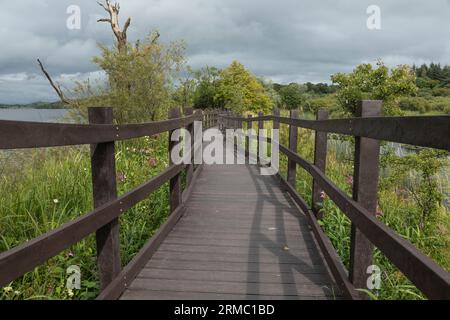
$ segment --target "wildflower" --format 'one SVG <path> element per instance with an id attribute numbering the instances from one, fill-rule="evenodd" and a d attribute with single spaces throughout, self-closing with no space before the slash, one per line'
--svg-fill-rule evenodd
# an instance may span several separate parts
<path id="1" fill-rule="evenodd" d="M 20 295 L 21 292 L 17 290 L 15 290 L 14 293 L 16 295 Z"/>
<path id="2" fill-rule="evenodd" d="M 375 212 L 376 217 L 379 217 L 383 215 L 383 213 L 380 206 L 377 204 L 376 213 Z"/>
<path id="3" fill-rule="evenodd" d="M 74 253 L 70 251 L 67 253 L 67 257 L 71 258 L 74 257 Z"/>
<path id="4" fill-rule="evenodd" d="M 321 191 L 320 193 L 320 197 L 323 201 L 326 197 L 326 195 L 324 191 Z"/>
<path id="5" fill-rule="evenodd" d="M 151 167 L 156 167 L 157 164 L 157 160 L 154 158 L 149 158 L 148 163 Z"/>
<path id="6" fill-rule="evenodd" d="M 59 200 L 57 199 L 53 199 L 53 202 L 56 204 L 60 203 L 59 202 Z"/>
<path id="7" fill-rule="evenodd" d="M 14 289 L 10 286 L 5 287 L 3 288 L 4 292 L 6 292 L 7 293 L 12 291 Z"/>
<path id="8" fill-rule="evenodd" d="M 352 174 L 351 176 L 350 174 L 346 179 L 346 183 L 350 186 L 352 186 L 354 181 L 353 178 Z"/>
<path id="9" fill-rule="evenodd" d="M 127 177 L 125 173 L 121 172 L 119 174 L 118 172 L 117 178 L 120 182 L 124 182 L 125 181 Z"/>
<path id="10" fill-rule="evenodd" d="M 67 292 L 69 297 L 73 297 L 74 295 L 73 291 L 71 290 L 73 289 L 67 289 Z"/>

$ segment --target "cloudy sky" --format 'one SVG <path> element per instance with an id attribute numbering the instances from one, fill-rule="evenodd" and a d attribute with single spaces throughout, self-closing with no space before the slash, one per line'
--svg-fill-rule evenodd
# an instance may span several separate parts
<path id="1" fill-rule="evenodd" d="M 372 62 L 380 58 L 390 65 L 419 63 L 435 61 L 450 65 L 450 0 L 277 0 L 121 0 L 121 23 L 129 16 L 133 19 L 128 33 L 130 41 L 145 37 L 152 29 L 160 30 L 162 41 L 182 39 L 187 43 L 188 64 L 195 68 L 207 65 L 223 67 L 236 59 L 245 64 L 253 73 L 280 82 L 329 81 L 330 74 L 351 71 L 354 66 L 363 62 Z M 27 103 L 35 101 L 56 101 L 57 97 L 41 74 L 36 61 L 39 56 L 55 79 L 69 86 L 75 79 L 99 77 L 99 72 L 91 60 L 98 52 L 97 43 L 113 44 L 113 38 L 109 25 L 95 21 L 107 13 L 93 0 L 0 0 L 1 7 L 0 16 L 0 103 Z M 70 5 L 78 5 L 81 11 L 81 29 L 72 31 L 66 27 L 67 9 Z M 366 12 L 369 5 L 378 5 L 381 10 L 381 30 L 368 30 L 366 23 L 369 16 Z"/>

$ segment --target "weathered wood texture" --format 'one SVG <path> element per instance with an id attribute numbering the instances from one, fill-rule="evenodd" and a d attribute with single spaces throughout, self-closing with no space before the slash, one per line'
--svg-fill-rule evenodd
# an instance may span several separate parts
<path id="1" fill-rule="evenodd" d="M 185 213 L 162 243 L 160 247 L 124 293 L 121 299 L 308 299 L 331 299 L 341 297 L 333 283 L 310 230 L 305 215 L 299 211 L 290 198 L 281 191 L 278 180 L 269 176 L 260 176 L 257 166 L 239 165 L 211 165 L 204 167 L 197 180 L 192 193 L 185 205 L 186 209 Z"/>

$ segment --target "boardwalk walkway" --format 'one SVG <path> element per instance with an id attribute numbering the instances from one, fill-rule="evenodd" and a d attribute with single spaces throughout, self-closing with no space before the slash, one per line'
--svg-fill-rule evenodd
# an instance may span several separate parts
<path id="1" fill-rule="evenodd" d="M 121 299 L 333 299 L 339 297 L 304 216 L 287 195 L 283 192 L 277 179 L 271 176 L 260 176 L 258 167 L 246 165 L 212 165 L 203 167 L 191 195 L 186 203 L 186 212 L 163 242 L 151 259 L 123 294 Z"/>

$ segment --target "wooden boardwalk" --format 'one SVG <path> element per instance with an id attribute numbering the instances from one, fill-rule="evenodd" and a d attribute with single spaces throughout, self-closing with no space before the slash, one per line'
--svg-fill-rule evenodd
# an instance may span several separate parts
<path id="1" fill-rule="evenodd" d="M 223 111 L 203 111 L 185 108 L 183 116 L 177 107 L 170 110 L 168 120 L 135 124 L 114 124 L 113 108 L 89 108 L 89 124 L 42 123 L 0 120 L 0 150 L 81 145 L 90 144 L 94 209 L 33 239 L 0 253 L 0 289 L 89 236 L 95 233 L 98 275 L 100 288 L 98 299 L 365 299 L 370 297 L 356 288 L 367 288 L 367 267 L 373 264 L 373 251 L 375 247 L 428 298 L 450 300 L 450 274 L 376 217 L 380 145 L 380 140 L 450 151 L 449 128 L 450 116 L 381 117 L 382 101 L 362 100 L 358 105 L 356 118 L 328 119 L 327 110 L 318 110 L 317 120 L 298 119 L 298 111 L 292 110 L 289 117 L 282 117 L 276 108 L 271 115 L 260 114 L 256 117 L 242 117 Z M 264 129 L 265 122 L 271 122 L 272 128 L 279 128 L 281 124 L 289 127 L 288 146 L 270 140 L 288 160 L 287 175 L 261 176 L 256 165 L 189 165 L 169 163 L 168 167 L 140 185 L 117 197 L 115 158 L 115 142 L 150 136 L 185 128 L 194 136 L 196 121 L 202 121 L 205 129 L 218 125 L 222 128 Z M 121 262 L 120 217 L 165 184 L 169 184 L 170 213 L 167 220 L 124 267 Z M 355 145 L 352 196 L 337 187 L 326 175 L 327 134 L 341 134 L 355 137 Z M 351 223 L 348 271 L 321 226 L 324 221 L 317 209 L 322 199 L 322 191 L 347 216 Z M 297 153 L 299 127 L 314 130 L 314 162 L 310 162 Z M 296 167 L 300 167 L 311 176 L 313 183 L 311 191 L 313 207 L 296 190 Z M 252 149 L 248 135 L 244 142 L 246 154 Z M 168 153 L 174 152 L 175 142 L 169 143 Z M 191 154 L 199 150 L 191 143 Z M 182 183 L 182 175 L 186 175 L 186 184 Z"/>
<path id="2" fill-rule="evenodd" d="M 309 227 L 305 216 L 282 190 L 276 178 L 271 176 L 260 176 L 258 167 L 246 165 L 205 165 L 197 180 L 191 195 L 185 204 L 186 210 L 183 216 L 164 240 L 156 252 L 123 294 L 120 299 L 332 299 L 340 297 L 332 281 Z"/>

